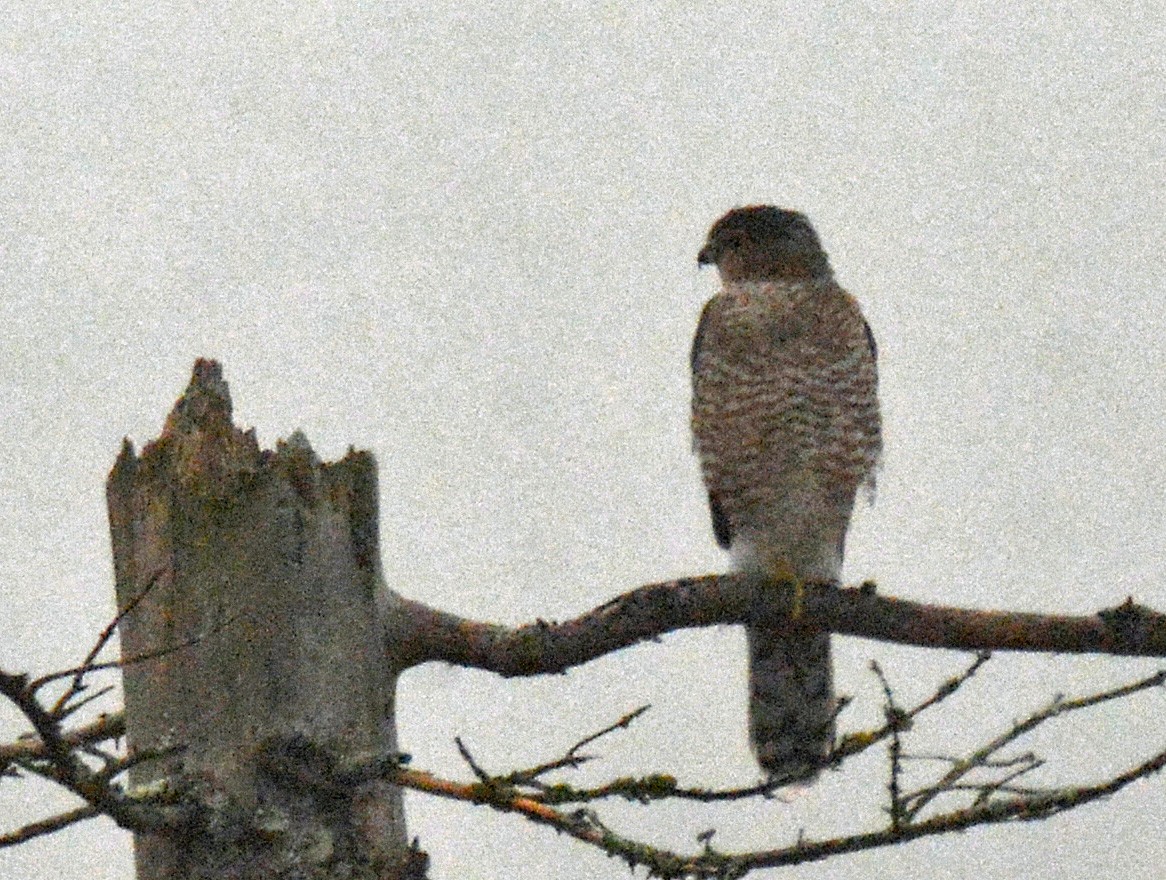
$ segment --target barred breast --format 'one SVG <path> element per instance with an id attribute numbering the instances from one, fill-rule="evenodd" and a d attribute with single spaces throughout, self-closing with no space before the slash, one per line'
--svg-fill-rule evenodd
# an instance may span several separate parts
<path id="1" fill-rule="evenodd" d="M 693 438 L 716 519 L 719 514 L 718 538 L 732 549 L 737 564 L 746 569 L 774 570 L 808 579 L 834 579 L 838 575 L 846 529 L 859 485 L 873 483 L 881 448 L 875 351 L 858 303 L 837 285 L 775 281 L 731 283 L 706 305 L 693 354 Z"/>

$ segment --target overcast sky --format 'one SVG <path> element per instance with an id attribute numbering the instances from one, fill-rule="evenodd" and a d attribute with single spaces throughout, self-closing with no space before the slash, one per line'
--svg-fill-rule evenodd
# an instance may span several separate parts
<path id="1" fill-rule="evenodd" d="M 374 451 L 380 463 L 382 543 L 387 580 L 404 594 L 463 614 L 509 622 L 571 616 L 638 584 L 726 567 L 713 539 L 688 432 L 687 351 L 700 307 L 717 285 L 694 261 L 707 226 L 730 206 L 767 201 L 809 213 L 841 282 L 859 298 L 878 339 L 886 451 L 876 505 L 858 514 L 848 546 L 847 578 L 874 578 L 886 595 L 970 606 L 1087 614 L 1127 597 L 1166 609 L 1166 284 L 1166 8 L 1159 3 L 1015 3 L 805 4 L 605 4 L 589 11 L 530 4 L 230 4 L 10 3 L 0 38 L 0 668 L 40 672 L 76 663 L 113 612 L 104 481 L 124 435 L 140 445 L 156 436 L 197 355 L 221 359 L 240 421 L 269 446 L 299 427 L 326 459 L 353 445 Z M 579 783 L 635 772 L 673 772 L 692 785 L 749 784 L 756 772 L 745 743 L 744 639 L 737 628 L 674 634 L 549 680 L 503 682 L 485 673 L 429 666 L 406 674 L 399 694 L 401 742 L 418 767 L 466 777 L 451 738 L 460 734 L 491 770 L 545 761 L 643 702 L 654 707 L 632 730 L 607 739 Z M 984 830 L 798 868 L 804 878 L 1159 878 L 1166 795 L 1160 779 L 1050 823 Z M 613 827 L 688 851 L 710 826 L 721 849 L 766 847 L 878 825 L 885 770 L 881 752 L 784 803 L 611 809 Z M 432 877 L 625 878 L 623 866 L 514 817 L 409 795 L 409 830 L 433 856 Z M 1079 694 L 1153 671 L 1153 661 L 1018 656 L 996 659 L 965 695 L 907 740 L 911 751 L 954 751 L 989 738 L 1057 693 Z M 1051 729 L 1031 743 L 1049 762 L 1044 783 L 1093 779 L 1166 747 L 1161 693 Z M 0 854 L 2 878 L 130 880 L 130 838 L 103 820 Z M 963 666 L 967 656 L 836 639 L 837 688 L 858 697 L 842 728 L 877 722 L 879 689 L 866 668 L 877 657 L 908 701 Z M 73 802 L 6 779 L 0 793 L 5 828 Z M 12 710 L 0 707 L 0 737 L 23 729 Z"/>

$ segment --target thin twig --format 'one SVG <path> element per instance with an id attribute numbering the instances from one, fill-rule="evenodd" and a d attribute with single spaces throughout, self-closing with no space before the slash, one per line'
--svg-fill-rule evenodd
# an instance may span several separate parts
<path id="1" fill-rule="evenodd" d="M 592 760 L 591 756 L 578 754 L 580 749 L 619 729 L 626 729 L 639 717 L 649 709 L 650 705 L 644 705 L 626 714 L 615 722 L 600 730 L 583 738 L 570 747 L 562 756 L 535 766 L 513 772 L 498 778 L 505 783 L 510 784 L 542 786 L 536 780 L 550 771 L 567 768 L 574 769 Z"/>
<path id="2" fill-rule="evenodd" d="M 175 644 L 144 652 L 116 660 L 84 664 L 46 674 L 32 681 L 30 686 L 35 691 L 54 681 L 79 674 L 86 675 L 95 672 L 117 669 L 123 669 L 193 647 L 210 637 L 220 633 L 240 619 L 240 615 L 233 615 L 223 619 L 220 623 L 203 632 L 193 635 Z"/>
<path id="3" fill-rule="evenodd" d="M 978 672 L 991 658 L 990 652 L 979 652 L 971 664 L 962 672 L 943 681 L 931 695 L 910 709 L 903 712 L 902 719 L 894 723 L 910 726 L 917 717 L 951 697 Z M 868 749 L 891 735 L 895 726 L 889 718 L 883 726 L 874 730 L 844 735 L 827 758 L 827 762 L 832 766 L 838 766 L 844 760 Z"/>
<path id="4" fill-rule="evenodd" d="M 460 736 L 455 736 L 454 740 L 460 755 L 480 782 L 486 783 L 492 781 L 492 777 L 482 768 L 477 763 L 463 742 Z"/>
<path id="5" fill-rule="evenodd" d="M 100 699 L 115 690 L 114 686 L 107 686 L 66 704 L 56 703 L 54 709 L 50 710 L 50 714 L 62 721 L 73 715 L 82 708 Z M 75 694 L 81 692 L 76 690 Z"/>
<path id="6" fill-rule="evenodd" d="M 38 773 L 67 789 L 91 805 L 96 811 L 107 815 L 124 828 L 138 831 L 155 830 L 166 825 L 168 820 L 149 805 L 135 803 L 128 799 L 119 788 L 88 767 L 62 737 L 59 722 L 37 700 L 26 676 L 0 672 L 0 693 L 16 705 L 40 738 L 45 754 L 43 765 L 31 761 L 21 764 L 27 771 Z"/>
<path id="7" fill-rule="evenodd" d="M 1063 714 L 1076 711 L 1128 696 L 1138 692 L 1163 685 L 1166 680 L 1166 670 L 1159 671 L 1138 681 L 1085 697 L 1069 700 L 1057 697 L 1045 707 L 1034 712 L 1026 718 L 1013 724 L 1011 728 L 962 759 L 953 762 L 951 769 L 932 785 L 911 794 L 908 798 L 909 804 L 907 815 L 912 821 L 931 802 L 974 769 L 987 766 L 997 752 L 1039 726 Z"/>
<path id="8" fill-rule="evenodd" d="M 751 786 L 728 789 L 710 789 L 699 787 L 681 787 L 674 776 L 666 774 L 651 774 L 641 777 L 622 777 L 596 787 L 581 788 L 562 783 L 539 787 L 539 792 L 529 794 L 533 799 L 550 804 L 583 803 L 616 797 L 641 803 L 669 798 L 704 803 L 741 801 L 757 797 L 773 799 L 784 785 L 779 781 L 766 780 Z M 943 681 L 932 694 L 910 709 L 903 711 L 899 726 L 913 722 L 916 717 L 950 697 L 982 668 L 989 658 L 988 653 L 980 653 L 969 666 L 960 673 Z M 848 734 L 843 737 L 823 762 L 826 766 L 838 767 L 847 759 L 890 737 L 895 726 L 888 720 L 886 724 L 874 730 Z M 527 781 L 517 774 L 502 778 L 517 785 Z M 851 700 L 844 697 L 838 701 L 837 713 Z M 901 755 L 904 760 L 911 756 Z"/>
<path id="9" fill-rule="evenodd" d="M 58 738 L 60 742 L 72 749 L 86 744 L 121 738 L 125 733 L 124 713 L 118 712 L 110 714 L 105 714 L 82 726 L 61 732 Z M 27 735 L 12 743 L 0 744 L 0 763 L 10 760 L 21 759 L 45 758 L 49 756 L 48 749 L 40 738 L 33 735 Z"/>
<path id="10" fill-rule="evenodd" d="M 0 835 L 0 848 L 17 845 L 39 836 L 47 835 L 100 814 L 100 811 L 90 804 L 86 804 L 73 810 L 26 825 L 18 829 Z"/>
<path id="11" fill-rule="evenodd" d="M 92 669 L 96 657 L 110 640 L 122 620 L 131 613 L 146 597 L 158 582 L 164 570 L 160 569 L 153 574 L 142 589 L 121 609 L 116 612 L 113 618 L 99 635 L 96 641 L 80 665 L 73 670 L 73 681 L 48 712 L 52 717 L 60 717 L 63 709 L 75 695 L 85 689 L 84 678 Z M 54 679 L 50 678 L 33 682 L 30 686 L 34 695 L 42 684 Z"/>
<path id="12" fill-rule="evenodd" d="M 898 707 L 890 683 L 880 665 L 872 660 L 869 666 L 881 683 L 885 701 L 884 710 L 890 732 L 890 741 L 888 745 L 889 769 L 888 789 L 889 799 L 889 806 L 888 810 L 892 829 L 897 830 L 901 827 L 904 815 L 903 802 L 900 793 L 900 783 L 902 746 L 901 733 L 910 724 L 905 712 Z"/>
<path id="13" fill-rule="evenodd" d="M 583 747 L 617 730 L 627 728 L 650 708 L 650 704 L 646 704 L 627 713 L 615 722 L 599 731 L 584 738 L 573 745 L 568 751 L 566 756 L 574 756 Z"/>

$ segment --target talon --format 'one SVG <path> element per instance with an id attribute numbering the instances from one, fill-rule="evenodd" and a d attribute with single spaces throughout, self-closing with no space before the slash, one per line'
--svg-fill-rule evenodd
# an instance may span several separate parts
<path id="1" fill-rule="evenodd" d="M 796 620 L 803 614 L 805 594 L 805 581 L 795 573 L 793 568 L 788 561 L 783 560 L 777 564 L 773 573 L 774 583 L 791 586 L 793 592 L 791 605 L 790 618 Z"/>

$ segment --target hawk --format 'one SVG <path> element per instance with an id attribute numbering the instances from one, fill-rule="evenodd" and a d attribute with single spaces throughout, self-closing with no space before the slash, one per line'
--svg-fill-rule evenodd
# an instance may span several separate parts
<path id="1" fill-rule="evenodd" d="M 810 223 L 801 213 L 765 205 L 732 209 L 712 226 L 697 263 L 716 265 L 723 287 L 703 308 L 691 354 L 693 385 L 692 427 L 718 543 L 730 551 L 735 568 L 763 584 L 792 580 L 798 590 L 806 582 L 837 582 L 841 572 L 845 537 L 858 489 L 866 484 L 871 490 L 882 445 L 874 339 L 856 300 L 836 283 L 830 264 Z M 784 619 L 750 621 L 746 627 L 749 655 L 751 745 L 763 770 L 775 781 L 809 781 L 815 777 L 833 742 L 835 709 L 828 633 Z"/>

